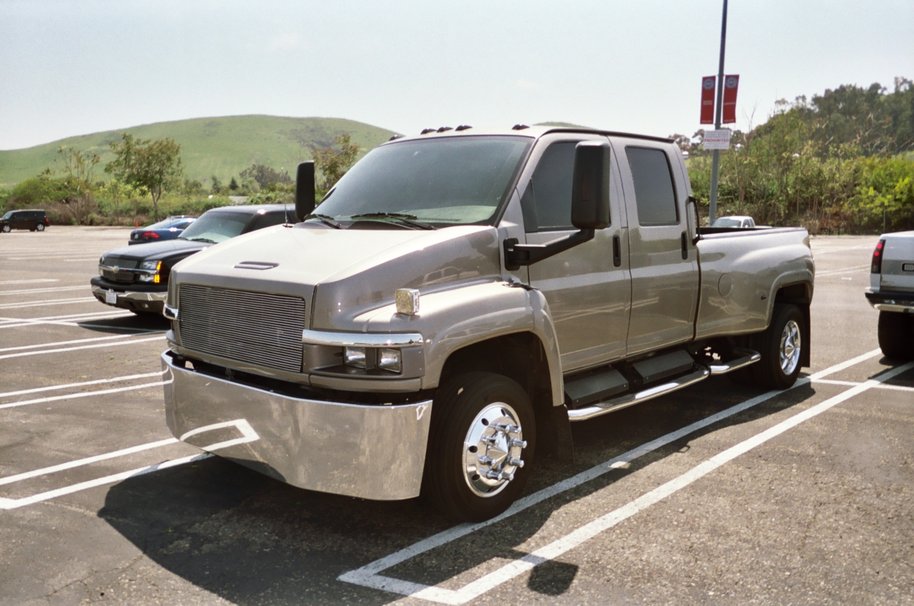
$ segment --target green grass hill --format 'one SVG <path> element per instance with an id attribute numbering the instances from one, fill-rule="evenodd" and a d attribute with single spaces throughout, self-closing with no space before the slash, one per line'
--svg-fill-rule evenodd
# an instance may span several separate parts
<path id="1" fill-rule="evenodd" d="M 332 146 L 339 135 L 346 134 L 365 152 L 388 139 L 394 132 L 355 121 L 333 118 L 302 118 L 249 115 L 241 116 L 191 119 L 150 124 L 68 138 L 24 149 L 0 151 L 0 188 L 11 188 L 23 180 L 37 175 L 47 168 L 58 175 L 63 167 L 57 151 L 62 146 L 98 153 L 102 160 L 93 173 L 93 179 L 108 179 L 103 167 L 114 158 L 108 146 L 125 132 L 141 139 L 173 138 L 180 145 L 185 178 L 196 180 L 208 188 L 214 175 L 226 186 L 231 178 L 255 163 L 286 171 L 294 179 L 296 164 L 312 157 L 312 149 Z"/>

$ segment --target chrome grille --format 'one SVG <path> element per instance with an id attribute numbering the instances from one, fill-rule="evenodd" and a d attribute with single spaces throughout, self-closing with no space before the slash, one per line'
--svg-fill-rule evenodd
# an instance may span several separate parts
<path id="1" fill-rule="evenodd" d="M 294 372 L 301 371 L 302 349 L 302 335 L 305 319 L 305 302 L 301 298 L 283 295 L 275 295 L 189 284 L 181 284 L 179 292 L 179 314 L 178 319 L 181 343 L 186 349 L 273 369 Z"/>

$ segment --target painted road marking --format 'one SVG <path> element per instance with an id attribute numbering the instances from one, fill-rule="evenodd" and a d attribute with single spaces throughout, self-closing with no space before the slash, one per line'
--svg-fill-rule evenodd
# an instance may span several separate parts
<path id="1" fill-rule="evenodd" d="M 36 351 L 31 351 L 6 354 L 0 355 L 0 360 L 23 357 L 75 351 L 80 350 L 130 345 L 146 342 L 165 339 L 165 335 L 157 335 L 157 336 L 142 338 L 136 338 L 115 342 L 98 343 L 71 347 L 47 349 Z"/>
<path id="2" fill-rule="evenodd" d="M 870 263 L 865 265 L 860 265 L 852 267 L 833 269 L 832 270 L 818 271 L 816 273 L 816 278 L 842 274 L 846 273 L 859 272 L 870 269 Z"/>
<path id="3" fill-rule="evenodd" d="M 85 291 L 88 288 L 84 285 L 78 285 L 74 286 L 64 286 L 16 290 L 4 291 L 0 291 L 0 296 L 7 296 L 29 294 L 34 294 L 66 291 L 79 290 Z"/>
<path id="4" fill-rule="evenodd" d="M 54 385 L 2 393 L 0 393 L 0 399 L 21 395 L 75 388 L 93 385 L 114 383 L 154 377 L 158 376 L 162 376 L 164 371 L 154 372 L 101 379 L 68 384 Z"/>
<path id="5" fill-rule="evenodd" d="M 464 604 L 543 563 L 555 558 L 702 478 L 726 463 L 809 419 L 914 367 L 913 362 L 886 372 L 806 410 L 718 454 L 671 481 L 645 494 L 624 506 L 590 522 L 548 545 L 506 565 L 456 590 L 416 583 L 379 574 L 389 568 L 516 514 L 550 497 L 589 481 L 614 469 L 626 466 L 632 461 L 707 426 L 751 408 L 784 392 L 773 391 L 765 393 L 640 446 L 564 481 L 519 500 L 503 514 L 485 522 L 456 526 L 359 568 L 340 575 L 337 580 L 443 604 Z M 874 350 L 798 381 L 794 387 L 807 384 L 881 354 L 880 350 Z"/>
<path id="6" fill-rule="evenodd" d="M 26 284 L 49 283 L 58 282 L 60 279 L 42 278 L 40 279 L 32 279 L 10 280 L 4 280 L 0 281 L 0 285 L 19 285 Z"/>
<path id="7" fill-rule="evenodd" d="M 30 350 L 51 347 L 56 347 L 64 345 L 70 345 L 82 343 L 86 343 L 110 340 L 116 340 L 130 338 L 133 334 L 119 334 L 111 336 L 88 338 L 54 342 L 34 344 L 29 345 L 0 348 L 0 353 L 4 352 Z M 163 332 L 162 330 L 150 329 L 137 329 L 137 333 Z"/>
<path id="8" fill-rule="evenodd" d="M 167 381 L 158 381 L 147 383 L 125 387 L 74 393 L 22 401 L 4 404 L 0 404 L 0 410 L 16 408 L 39 404 L 43 404 L 51 402 L 75 399 L 119 393 L 163 386 Z"/>
<path id="9" fill-rule="evenodd" d="M 181 436 L 181 440 L 206 432 L 233 427 L 240 433 L 240 437 L 216 443 L 206 447 L 207 452 L 188 456 L 130 470 L 20 498 L 10 498 L 0 497 L 0 510 L 9 510 L 31 505 L 92 488 L 114 483 L 139 476 L 211 457 L 210 452 L 252 442 L 261 439 L 245 418 L 230 421 L 217 423 L 196 429 Z M 99 461 L 169 445 L 179 441 L 172 438 L 128 448 L 71 462 L 53 466 L 0 479 L 0 485 L 58 472 L 62 470 L 90 464 Z"/>
<path id="10" fill-rule="evenodd" d="M 107 311 L 57 316 L 50 316 L 35 318 L 0 318 L 0 329 L 7 328 L 17 328 L 45 324 L 54 324 L 70 326 L 77 326 L 77 322 L 81 320 L 94 319 L 112 319 L 133 316 L 131 312 L 125 310 L 123 311 L 112 308 Z"/>

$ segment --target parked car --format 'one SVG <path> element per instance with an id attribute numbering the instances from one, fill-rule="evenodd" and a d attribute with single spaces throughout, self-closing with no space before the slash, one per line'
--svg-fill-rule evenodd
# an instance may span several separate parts
<path id="1" fill-rule="evenodd" d="M 871 305 L 879 311 L 878 330 L 878 342 L 883 353 L 887 358 L 906 359 L 914 358 L 914 231 L 906 231 L 882 235 L 873 252 L 871 263 L 870 286 L 865 292 L 865 296 Z"/>
<path id="2" fill-rule="evenodd" d="M 713 227 L 747 229 L 755 228 L 756 226 L 754 219 L 750 216 L 724 216 L 716 219 L 710 226 Z"/>
<path id="3" fill-rule="evenodd" d="M 9 233 L 12 229 L 27 229 L 31 231 L 42 231 L 50 225 L 46 215 L 46 211 L 41 209 L 20 209 L 7 211 L 0 219 L 0 231 Z"/>
<path id="4" fill-rule="evenodd" d="M 195 220 L 195 217 L 180 215 L 182 216 L 171 216 L 163 220 L 150 225 L 132 230 L 128 242 L 129 245 L 175 239 Z"/>
<path id="5" fill-rule="evenodd" d="M 99 275 L 89 280 L 93 294 L 101 303 L 129 310 L 139 315 L 149 315 L 161 313 L 167 290 L 171 269 L 179 261 L 203 249 L 244 233 L 284 223 L 293 214 L 284 204 L 266 205 L 233 206 L 211 209 L 197 219 L 175 239 L 157 242 L 151 242 L 118 248 L 104 253 L 99 260 Z"/>

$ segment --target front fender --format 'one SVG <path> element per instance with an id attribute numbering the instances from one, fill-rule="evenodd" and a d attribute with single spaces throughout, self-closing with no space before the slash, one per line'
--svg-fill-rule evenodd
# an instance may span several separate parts
<path id="1" fill-rule="evenodd" d="M 532 333 L 541 343 L 547 362 L 554 405 L 561 405 L 564 400 L 559 348 L 554 327 L 545 297 L 540 291 L 501 281 L 465 285 L 454 289 L 422 294 L 419 313 L 415 316 L 398 315 L 392 304 L 365 314 L 355 321 L 365 322 L 367 333 L 398 332 L 418 332 L 424 336 L 425 371 L 422 381 L 422 389 L 436 388 L 439 384 L 444 366 L 451 355 L 465 347 L 503 336 L 520 333 Z"/>

